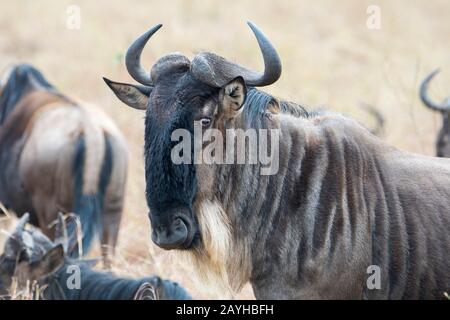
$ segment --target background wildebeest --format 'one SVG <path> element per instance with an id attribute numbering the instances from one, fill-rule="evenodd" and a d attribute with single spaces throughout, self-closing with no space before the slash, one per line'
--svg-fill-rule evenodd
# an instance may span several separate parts
<path id="1" fill-rule="evenodd" d="M 60 213 L 56 227 L 54 243 L 37 229 L 25 229 L 29 217 L 26 213 L 18 223 L 13 233 L 6 242 L 4 252 L 0 257 L 0 297 L 7 297 L 15 277 L 16 281 L 15 294 L 24 294 L 28 289 L 35 298 L 50 300 L 120 300 L 143 299 L 180 300 L 191 299 L 190 295 L 176 283 L 156 276 L 139 279 L 133 279 L 121 278 L 109 273 L 92 270 L 89 261 L 73 260 L 65 254 L 75 247 L 76 237 L 68 235 L 65 222 L 63 217 Z M 80 279 L 79 288 L 69 288 L 68 283 L 75 285 L 73 279 L 75 267 L 78 268 Z"/>
<path id="2" fill-rule="evenodd" d="M 94 236 L 99 231 L 105 259 L 109 250 L 116 245 L 123 206 L 123 201 L 127 170 L 127 149 L 121 133 L 109 118 L 93 106 L 78 102 L 62 94 L 44 78 L 40 71 L 27 63 L 11 66 L 6 72 L 0 86 L 0 201 L 8 208 L 14 211 L 20 216 L 26 212 L 30 212 L 30 222 L 41 228 L 46 235 L 53 237 L 49 225 L 56 217 L 58 212 L 74 212 L 80 219 L 83 232 L 83 251 L 87 252 Z"/>
<path id="3" fill-rule="evenodd" d="M 105 81 L 117 96 L 131 107 L 146 110 L 145 129 L 145 145 L 146 193 L 150 214 L 153 241 L 162 248 L 184 250 L 195 264 L 201 276 L 232 291 L 240 289 L 245 282 L 250 281 L 257 298 L 296 298 L 385 299 L 444 298 L 444 291 L 450 290 L 450 262 L 447 258 L 450 247 L 450 161 L 403 152 L 386 144 L 355 121 L 333 113 L 310 114 L 297 105 L 276 98 L 254 87 L 272 85 L 281 75 L 281 64 L 278 54 L 270 42 L 254 25 L 250 24 L 261 49 L 265 67 L 263 72 L 252 71 L 209 52 L 198 53 L 192 61 L 178 53 L 161 57 L 148 74 L 140 64 L 140 55 L 147 41 L 162 25 L 157 25 L 137 39 L 129 48 L 126 57 L 127 70 L 140 86 Z M 201 121 L 203 128 L 228 129 L 276 129 L 280 130 L 279 173 L 269 176 L 260 175 L 261 165 L 174 164 L 171 159 L 171 150 L 175 144 L 170 135 L 178 127 L 193 131 L 194 120 Z M 380 289 L 370 290 L 366 284 L 368 267 L 373 265 L 380 267 Z"/>
<path id="4" fill-rule="evenodd" d="M 369 114 L 370 114 L 373 119 L 374 123 L 371 127 L 368 127 L 368 130 L 373 134 L 377 136 L 381 136 L 384 132 L 385 122 L 386 122 L 384 117 L 380 111 L 375 107 L 369 104 L 364 103 L 360 103 L 360 107 L 364 110 Z"/>
<path id="5" fill-rule="evenodd" d="M 420 96 L 423 102 L 426 106 L 432 110 L 440 112 L 442 116 L 442 126 L 438 134 L 436 142 L 436 155 L 439 157 L 450 157 L 450 121 L 449 117 L 450 113 L 450 97 L 448 97 L 440 104 L 433 101 L 429 96 L 428 91 L 429 83 L 433 78 L 440 70 L 435 70 L 423 80 L 420 89 Z"/>

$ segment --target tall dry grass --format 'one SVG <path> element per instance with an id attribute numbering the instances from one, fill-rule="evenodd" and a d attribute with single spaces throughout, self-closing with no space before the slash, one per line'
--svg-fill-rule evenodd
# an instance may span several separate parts
<path id="1" fill-rule="evenodd" d="M 162 22 L 165 26 L 152 40 L 144 55 L 144 63 L 147 68 L 161 55 L 174 51 L 179 51 L 191 56 L 197 51 L 209 50 L 254 68 L 261 68 L 260 54 L 255 41 L 245 22 L 251 20 L 261 27 L 277 47 L 283 60 L 283 75 L 277 83 L 266 90 L 310 107 L 325 106 L 335 111 L 346 113 L 370 125 L 372 119 L 357 106 L 362 102 L 376 106 L 387 117 L 384 139 L 399 148 L 430 155 L 434 153 L 434 138 L 440 124 L 440 118 L 422 106 L 417 96 L 418 82 L 434 68 L 441 67 L 444 72 L 434 81 L 431 92 L 438 101 L 450 93 L 450 21 L 448 17 L 450 6 L 449 0 L 409 1 L 331 1 L 199 1 L 141 1 L 21 0 L 0 2 L 0 68 L 14 62 L 26 61 L 36 65 L 64 92 L 97 104 L 115 120 L 127 138 L 131 155 L 125 212 L 114 270 L 122 274 L 141 276 L 154 272 L 181 282 L 197 297 L 213 298 L 218 296 L 200 292 L 190 276 L 189 266 L 179 265 L 168 253 L 158 249 L 150 242 L 150 229 L 144 195 L 144 174 L 142 153 L 143 139 L 143 113 L 124 107 L 102 82 L 102 76 L 121 81 L 131 81 L 123 65 L 123 54 L 132 40 L 154 24 Z M 381 30 L 369 30 L 366 26 L 366 9 L 371 3 L 381 7 Z M 72 3 L 81 7 L 81 30 L 66 29 L 67 9 Z M 251 290 L 247 288 L 238 298 L 251 297 Z"/>

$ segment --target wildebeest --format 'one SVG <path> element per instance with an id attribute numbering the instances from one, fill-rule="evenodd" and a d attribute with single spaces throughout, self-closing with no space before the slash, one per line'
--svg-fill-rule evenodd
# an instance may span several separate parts
<path id="1" fill-rule="evenodd" d="M 420 87 L 420 96 L 423 102 L 426 106 L 432 110 L 440 112 L 442 116 L 442 126 L 438 134 L 436 142 L 436 155 L 439 157 L 450 157 L 450 121 L 449 117 L 450 113 L 450 97 L 448 97 L 440 104 L 435 102 L 429 97 L 428 92 L 428 87 L 430 82 L 433 78 L 440 70 L 435 70 L 429 75 L 424 79 Z"/>
<path id="2" fill-rule="evenodd" d="M 17 291 L 24 290 L 29 282 L 34 298 L 49 300 L 129 300 L 133 299 L 148 300 L 157 298 L 163 300 L 182 300 L 191 299 L 190 295 L 180 286 L 176 283 L 156 276 L 139 279 L 120 278 L 110 273 L 92 270 L 90 261 L 76 260 L 66 256 L 66 252 L 70 252 L 74 247 L 73 241 L 77 238 L 68 236 L 63 216 L 59 215 L 55 235 L 55 241 L 53 242 L 37 229 L 25 229 L 29 217 L 26 213 L 20 220 L 13 233 L 6 241 L 4 251 L 0 258 L 0 296 L 5 296 L 9 293 L 14 277 L 16 281 Z M 78 284 L 74 279 L 77 274 L 80 278 Z"/>
<path id="3" fill-rule="evenodd" d="M 368 128 L 371 133 L 375 135 L 380 136 L 383 134 L 385 122 L 385 119 L 381 112 L 375 107 L 372 105 L 364 103 L 360 103 L 360 107 L 368 113 L 373 118 L 375 122 L 373 126 Z"/>
<path id="4" fill-rule="evenodd" d="M 123 137 L 114 123 L 104 114 L 94 106 L 78 102 L 64 95 L 46 80 L 40 71 L 28 64 L 19 64 L 10 67 L 5 73 L 4 79 L 0 84 L 0 202 L 20 216 L 26 212 L 30 212 L 30 223 L 40 227 L 47 236 L 53 237 L 49 225 L 56 217 L 58 212 L 74 212 L 80 217 L 83 233 L 83 250 L 87 251 L 95 234 L 99 232 L 105 257 L 116 245 L 123 206 L 124 191 L 127 173 L 127 148 Z"/>
<path id="5" fill-rule="evenodd" d="M 281 76 L 281 62 L 276 50 L 266 36 L 250 23 L 262 52 L 265 68 L 263 72 L 255 72 L 209 52 L 198 53 L 192 61 L 178 53 L 166 55 L 158 60 L 148 74 L 140 64 L 140 55 L 147 41 L 162 25 L 157 25 L 137 39 L 129 48 L 126 57 L 128 73 L 141 85 L 123 84 L 104 79 L 120 100 L 134 108 L 146 110 L 145 139 L 146 198 L 149 207 L 153 242 L 165 249 L 178 249 L 190 258 L 199 274 L 214 284 L 236 292 L 249 280 L 257 298 L 294 299 L 386 299 L 443 298 L 443 292 L 450 289 L 450 261 L 447 256 L 450 249 L 450 160 L 423 156 L 401 151 L 386 144 L 354 120 L 330 112 L 310 113 L 299 106 L 255 89 L 273 83 Z M 261 136 L 265 128 L 279 131 L 279 171 L 272 175 L 261 175 L 262 164 L 173 163 L 171 152 L 178 142 L 172 140 L 173 130 L 181 128 L 194 132 L 198 120 L 204 130 L 216 128 L 227 139 L 226 130 L 253 129 Z"/>

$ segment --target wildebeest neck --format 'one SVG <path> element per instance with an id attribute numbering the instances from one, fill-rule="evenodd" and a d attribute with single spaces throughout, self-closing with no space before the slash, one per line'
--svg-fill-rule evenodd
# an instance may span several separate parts
<path id="1" fill-rule="evenodd" d="M 259 123 L 264 120 L 264 117 L 267 112 L 272 113 L 282 113 L 291 115 L 295 117 L 302 117 L 306 118 L 314 115 L 315 113 L 309 111 L 299 104 L 284 100 L 280 100 L 269 94 L 252 87 L 248 87 L 247 99 L 244 108 L 244 118 L 247 119 L 246 125 L 252 127 L 256 125 L 264 125 L 264 123 Z"/>

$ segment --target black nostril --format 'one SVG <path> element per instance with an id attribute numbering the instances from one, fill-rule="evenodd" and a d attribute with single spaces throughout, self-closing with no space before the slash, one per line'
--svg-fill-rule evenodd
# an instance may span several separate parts
<path id="1" fill-rule="evenodd" d="M 165 249 L 176 249 L 184 247 L 186 241 L 189 237 L 189 228 L 187 223 L 180 217 L 176 217 L 172 222 L 167 225 L 162 225 L 158 226 L 153 229 L 152 238 L 155 243 L 159 246 Z"/>
<path id="2" fill-rule="evenodd" d="M 182 218 L 177 218 L 177 220 L 176 218 L 172 224 L 172 227 L 174 230 L 182 228 L 185 228 L 187 225 Z"/>
<path id="3" fill-rule="evenodd" d="M 188 227 L 184 220 L 181 218 L 176 218 L 172 223 L 170 230 L 173 235 L 186 232 Z"/>

